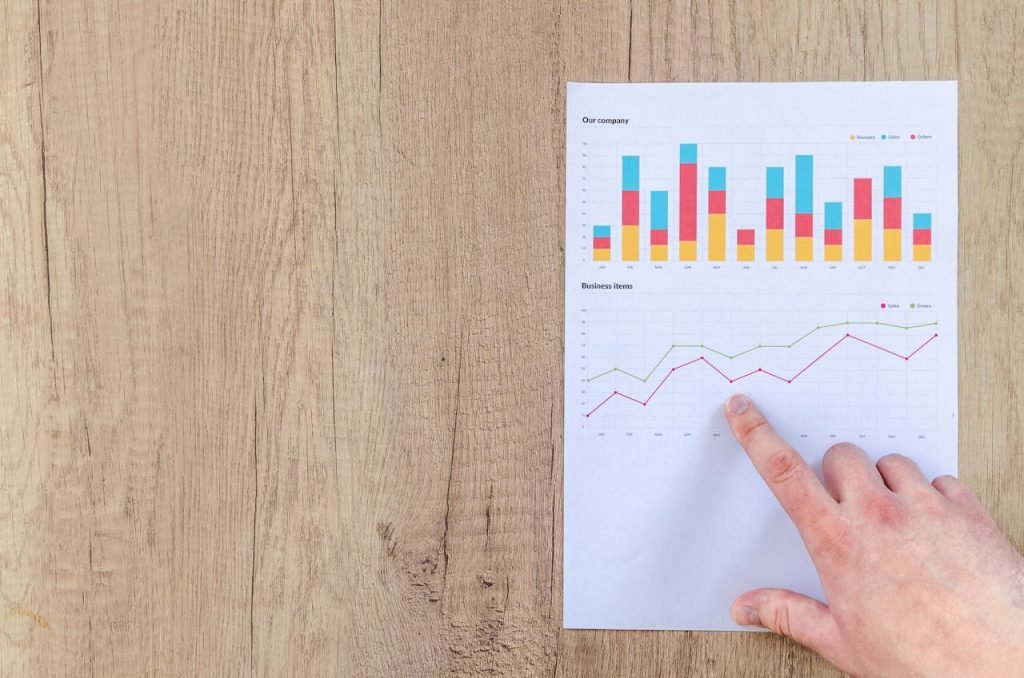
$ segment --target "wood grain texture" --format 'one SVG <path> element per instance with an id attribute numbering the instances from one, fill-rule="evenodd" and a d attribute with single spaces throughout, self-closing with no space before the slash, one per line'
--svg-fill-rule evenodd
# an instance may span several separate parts
<path id="1" fill-rule="evenodd" d="M 561 631 L 561 415 L 564 93 L 566 80 L 794 80 L 958 78 L 961 102 L 961 469 L 1018 548 L 1024 547 L 1021 341 L 1024 79 L 1024 11 L 1015 2 L 690 2 L 412 3 L 315 0 L 141 3 L 5 0 L 0 6 L 0 301 L 0 675 L 366 675 L 370 676 L 477 675 L 836 675 L 826 662 L 792 643 L 766 634 Z"/>

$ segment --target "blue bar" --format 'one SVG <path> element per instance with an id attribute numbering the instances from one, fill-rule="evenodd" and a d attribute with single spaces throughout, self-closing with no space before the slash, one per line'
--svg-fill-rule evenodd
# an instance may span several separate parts
<path id="1" fill-rule="evenodd" d="M 680 144 L 679 149 L 679 160 L 680 164 L 697 164 L 697 144 Z"/>
<path id="2" fill-rule="evenodd" d="M 902 168 L 899 166 L 885 166 L 883 177 L 883 198 L 902 198 L 901 185 Z"/>
<path id="3" fill-rule="evenodd" d="M 808 214 L 813 213 L 813 155 L 796 155 L 795 185 L 795 214 Z"/>
<path id="4" fill-rule="evenodd" d="M 593 237 L 611 237 L 611 225 L 593 225 Z"/>
<path id="5" fill-rule="evenodd" d="M 913 229 L 918 230 L 931 230 L 931 226 L 932 222 L 931 217 L 931 213 L 913 213 Z"/>
<path id="6" fill-rule="evenodd" d="M 708 167 L 708 190 L 717 191 L 722 191 L 726 190 L 726 167 Z"/>
<path id="7" fill-rule="evenodd" d="M 824 202 L 824 229 L 829 230 L 842 230 L 842 202 Z"/>
<path id="8" fill-rule="evenodd" d="M 640 180 L 639 177 L 639 156 L 623 156 L 622 161 L 622 191 L 639 191 Z"/>
<path id="9" fill-rule="evenodd" d="M 651 230 L 667 230 L 668 226 L 668 191 L 651 191 Z"/>
<path id="10" fill-rule="evenodd" d="M 766 198 L 784 198 L 784 167 L 766 167 Z"/>

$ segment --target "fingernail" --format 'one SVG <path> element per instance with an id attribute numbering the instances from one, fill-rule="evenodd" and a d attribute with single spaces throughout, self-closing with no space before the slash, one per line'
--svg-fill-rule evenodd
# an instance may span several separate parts
<path id="1" fill-rule="evenodd" d="M 734 395 L 729 399 L 727 404 L 730 412 L 734 414 L 741 414 L 748 409 L 750 402 L 746 396 L 742 395 Z"/>
<path id="2" fill-rule="evenodd" d="M 743 607 L 738 611 L 739 623 L 747 625 L 761 625 L 760 619 L 756 609 L 748 607 Z"/>

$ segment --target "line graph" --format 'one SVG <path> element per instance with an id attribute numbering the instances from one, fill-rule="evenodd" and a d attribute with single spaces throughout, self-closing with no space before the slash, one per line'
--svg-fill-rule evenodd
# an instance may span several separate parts
<path id="1" fill-rule="evenodd" d="M 672 367 L 646 398 L 642 400 L 616 390 L 611 393 L 584 416 L 590 417 L 613 398 L 619 397 L 645 407 L 674 373 L 684 368 L 702 362 L 731 384 L 751 376 L 759 374 L 790 384 L 806 372 L 814 365 L 841 344 L 849 340 L 854 341 L 895 357 L 908 361 L 940 336 L 935 333 L 909 353 L 904 355 L 850 333 L 846 334 L 814 358 L 791 377 L 785 377 L 760 367 L 737 376 L 732 377 L 711 362 L 703 355 Z"/>
<path id="2" fill-rule="evenodd" d="M 701 349 L 731 360 L 761 349 L 791 349 L 805 339 L 822 330 L 842 326 L 867 325 L 907 330 L 936 326 L 938 322 L 933 322 L 908 325 L 902 325 L 877 321 L 844 321 L 827 324 L 820 324 L 788 344 L 759 344 L 736 353 L 730 354 L 716 349 L 705 344 L 672 344 L 652 368 L 642 377 L 618 367 L 614 367 L 591 377 L 585 380 L 589 383 L 614 373 L 619 373 L 643 383 L 647 382 L 654 373 L 675 349 L 690 348 Z"/>

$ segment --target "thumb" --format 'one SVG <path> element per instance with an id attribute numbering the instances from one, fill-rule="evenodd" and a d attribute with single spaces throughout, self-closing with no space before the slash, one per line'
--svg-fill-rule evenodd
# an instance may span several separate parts
<path id="1" fill-rule="evenodd" d="M 757 625 L 789 638 L 817 652 L 841 668 L 850 669 L 850 656 L 835 620 L 828 606 L 817 600 L 789 590 L 768 588 L 750 591 L 737 598 L 732 607 L 732 617 L 740 625 Z"/>

